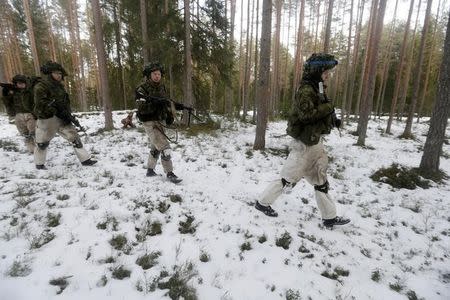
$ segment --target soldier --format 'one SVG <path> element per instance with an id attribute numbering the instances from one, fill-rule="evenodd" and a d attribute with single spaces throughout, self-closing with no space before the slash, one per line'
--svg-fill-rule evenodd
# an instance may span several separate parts
<path id="1" fill-rule="evenodd" d="M 175 116 L 175 110 L 189 109 L 182 104 L 168 100 L 165 87 L 161 80 L 164 73 L 163 67 L 160 63 L 156 62 L 146 65 L 143 71 L 143 75 L 145 78 L 145 82 L 138 86 L 136 90 L 137 118 L 142 122 L 150 143 L 150 151 L 148 159 L 146 176 L 152 177 L 158 174 L 154 170 L 160 154 L 163 168 L 169 180 L 174 183 L 178 183 L 182 181 L 173 172 L 173 165 L 171 159 L 171 148 L 167 137 L 164 131 L 165 126 L 173 124 Z"/>
<path id="2" fill-rule="evenodd" d="M 12 80 L 13 84 L 12 88 L 3 87 L 3 100 L 9 117 L 14 118 L 16 126 L 20 134 L 25 137 L 25 144 L 29 153 L 34 153 L 34 141 L 36 121 L 33 112 L 33 93 L 29 83 L 25 75 L 18 74 L 14 76 Z"/>
<path id="3" fill-rule="evenodd" d="M 270 206 L 281 194 L 284 188 L 293 186 L 304 177 L 314 187 L 317 204 L 321 214 L 324 226 L 329 227 L 346 224 L 351 220 L 336 216 L 336 207 L 328 193 L 329 185 L 326 172 L 329 161 L 322 142 L 322 136 L 329 133 L 333 127 L 340 128 L 341 120 L 337 119 L 333 105 L 327 97 L 324 91 L 324 82 L 328 78 L 330 70 L 334 68 L 338 63 L 332 55 L 326 54 L 313 54 L 305 63 L 303 76 L 300 86 L 297 91 L 289 116 L 287 134 L 294 139 L 290 146 L 291 150 L 284 166 L 281 171 L 281 179 L 271 183 L 264 191 L 260 200 L 256 201 L 255 208 L 274 218 L 278 215 Z"/>
<path id="4" fill-rule="evenodd" d="M 45 76 L 34 86 L 35 114 L 38 118 L 36 128 L 36 146 L 34 154 L 36 169 L 46 169 L 45 164 L 47 151 L 50 141 L 54 138 L 57 133 L 67 140 L 72 143 L 75 153 L 83 166 L 90 166 L 98 162 L 90 158 L 90 154 L 83 148 L 83 145 L 76 129 L 72 123 L 72 117 L 69 98 L 62 82 L 67 74 L 63 67 L 58 63 L 49 61 L 41 67 L 41 71 Z"/>

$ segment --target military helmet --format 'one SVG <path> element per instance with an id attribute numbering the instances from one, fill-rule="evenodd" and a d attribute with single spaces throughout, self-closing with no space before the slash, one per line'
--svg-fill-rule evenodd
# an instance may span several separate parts
<path id="1" fill-rule="evenodd" d="M 21 74 L 19 74 L 15 75 L 12 79 L 12 81 L 14 85 L 18 83 L 19 82 L 23 83 L 27 83 L 27 78 L 26 76 Z"/>
<path id="2" fill-rule="evenodd" d="M 305 73 L 314 74 L 322 74 L 324 71 L 332 69 L 338 64 L 338 62 L 333 55 L 324 53 L 313 53 L 306 61 L 304 65 L 304 71 Z"/>
<path id="3" fill-rule="evenodd" d="M 48 61 L 43 65 L 40 67 L 42 73 L 47 75 L 52 73 L 54 71 L 58 71 L 62 72 L 63 77 L 68 75 L 67 74 L 67 73 L 63 67 L 58 63 L 52 61 Z"/>
<path id="4" fill-rule="evenodd" d="M 148 64 L 144 67 L 143 74 L 144 75 L 142 76 L 149 77 L 151 73 L 157 70 L 159 70 L 161 73 L 162 76 L 164 73 L 164 69 L 162 65 L 158 62 L 153 62 Z"/>

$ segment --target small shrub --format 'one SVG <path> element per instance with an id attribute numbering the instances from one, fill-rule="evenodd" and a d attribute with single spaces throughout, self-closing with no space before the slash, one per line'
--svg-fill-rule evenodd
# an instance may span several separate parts
<path id="1" fill-rule="evenodd" d="M 290 243 L 292 242 L 292 238 L 288 232 L 285 232 L 282 236 L 276 239 L 276 246 L 281 247 L 286 250 L 289 249 Z"/>
<path id="2" fill-rule="evenodd" d="M 374 181 L 386 183 L 396 188 L 404 188 L 412 190 L 418 186 L 424 189 L 430 188 L 429 180 L 422 180 L 420 173 L 417 168 L 408 169 L 408 168 L 400 166 L 397 164 L 393 164 L 387 168 L 382 168 L 377 171 L 369 177 Z"/>
<path id="3" fill-rule="evenodd" d="M 310 253 L 310 249 L 309 251 L 304 245 L 301 245 L 298 250 L 300 253 Z"/>
<path id="4" fill-rule="evenodd" d="M 170 207 L 170 204 L 168 204 L 164 201 L 162 201 L 158 203 L 158 211 L 164 214 Z"/>
<path id="5" fill-rule="evenodd" d="M 285 299 L 288 300 L 301 300 L 301 295 L 299 291 L 298 290 L 288 289 L 286 292 Z"/>
<path id="6" fill-rule="evenodd" d="M 1 148 L 8 152 L 19 152 L 18 144 L 15 143 L 15 142 L 2 139 L 1 141 L 0 139 L 0 148 Z"/>
<path id="7" fill-rule="evenodd" d="M 194 220 L 195 220 L 194 216 L 188 215 L 186 217 L 186 221 L 180 221 L 179 223 L 179 227 L 178 229 L 181 234 L 189 234 L 187 233 L 193 234 L 196 230 L 197 225 L 193 225 Z"/>
<path id="8" fill-rule="evenodd" d="M 119 265 L 121 266 L 115 267 L 112 271 L 112 277 L 116 279 L 121 280 L 125 278 L 130 277 L 131 271 L 127 269 L 125 269 L 123 265 Z"/>
<path id="9" fill-rule="evenodd" d="M 327 271 L 325 271 L 321 273 L 321 276 L 334 280 L 338 280 L 339 276 L 335 273 L 333 272 L 331 273 Z"/>
<path id="10" fill-rule="evenodd" d="M 171 202 L 176 203 L 181 203 L 182 201 L 182 197 L 179 195 L 177 194 L 173 194 L 175 195 L 170 195 L 169 198 Z"/>
<path id="11" fill-rule="evenodd" d="M 96 227 L 99 229 L 104 230 L 105 230 L 108 228 L 110 228 L 110 230 L 117 231 L 118 229 L 118 224 L 119 224 L 117 220 L 114 216 L 109 216 L 109 214 L 106 218 L 106 220 L 102 222 L 99 222 Z"/>
<path id="12" fill-rule="evenodd" d="M 158 289 L 168 289 L 167 295 L 173 300 L 183 299 L 188 300 L 196 300 L 198 299 L 195 288 L 187 284 L 191 279 L 197 275 L 197 273 L 192 263 L 187 263 L 180 266 L 174 266 L 174 273 L 166 280 L 162 281 L 161 279 L 169 276 L 162 276 L 163 274 L 160 275 L 160 280 L 158 283 Z"/>
<path id="13" fill-rule="evenodd" d="M 416 291 L 410 290 L 406 293 L 406 295 L 408 298 L 408 300 L 419 300 L 424 298 L 418 298 L 418 297 L 415 292 Z"/>
<path id="14" fill-rule="evenodd" d="M 18 261 L 14 261 L 12 265 L 8 270 L 6 274 L 9 276 L 14 277 L 24 277 L 29 275 L 32 271 L 29 265 L 25 263 Z"/>
<path id="15" fill-rule="evenodd" d="M 64 201 L 70 199 L 70 196 L 66 194 L 61 194 L 63 195 L 57 195 L 57 200 Z"/>
<path id="16" fill-rule="evenodd" d="M 59 225 L 60 225 L 61 213 L 55 214 L 51 214 L 53 213 L 48 212 L 46 217 L 47 219 L 47 223 L 46 223 L 48 227 L 55 227 Z"/>
<path id="17" fill-rule="evenodd" d="M 258 238 L 258 242 L 262 244 L 263 243 L 267 241 L 267 236 L 264 234 Z"/>
<path id="18" fill-rule="evenodd" d="M 244 242 L 242 245 L 241 243 L 240 249 L 243 253 L 243 251 L 248 251 L 252 249 L 251 244 L 249 241 Z"/>
<path id="19" fill-rule="evenodd" d="M 67 280 L 65 280 L 69 277 L 62 277 L 54 279 L 53 279 L 49 281 L 50 286 L 51 285 L 57 286 L 61 289 L 58 291 L 57 290 L 57 294 L 61 294 L 68 285 L 69 284 Z"/>
<path id="20" fill-rule="evenodd" d="M 381 278 L 381 275 L 379 270 L 376 270 L 372 272 L 371 279 L 376 282 L 379 282 Z"/>
<path id="21" fill-rule="evenodd" d="M 202 251 L 199 257 L 199 260 L 202 262 L 208 262 L 210 259 L 210 255 L 209 257 L 208 253 Z"/>
<path id="22" fill-rule="evenodd" d="M 151 268 L 157 264 L 158 263 L 157 260 L 161 254 L 161 252 L 157 251 L 159 252 L 152 252 L 139 257 L 136 261 L 136 264 L 142 267 L 143 270 L 146 270 Z"/>
<path id="23" fill-rule="evenodd" d="M 127 244 L 127 239 L 125 235 L 119 234 L 120 235 L 113 236 L 113 237 L 109 242 L 112 247 L 117 250 L 122 250 Z"/>
<path id="24" fill-rule="evenodd" d="M 399 283 L 398 282 L 394 284 L 390 283 L 389 285 L 390 289 L 395 290 L 393 291 L 400 292 L 403 288 L 403 286 Z"/>
<path id="25" fill-rule="evenodd" d="M 101 263 L 107 263 L 105 264 L 115 263 L 116 261 L 115 257 L 111 256 L 109 256 L 107 257 L 98 261 Z"/>
<path id="26" fill-rule="evenodd" d="M 47 231 L 43 231 L 39 236 L 34 236 L 31 240 L 30 245 L 30 249 L 37 249 L 48 243 L 54 239 L 55 238 L 55 234 L 51 232 Z"/>
<path id="27" fill-rule="evenodd" d="M 146 237 L 149 236 L 154 236 L 162 233 L 162 226 L 161 222 L 158 221 L 152 222 L 149 220 L 147 220 L 142 228 L 136 228 L 137 232 L 136 237 L 137 241 L 141 242 L 145 241 Z"/>
<path id="28" fill-rule="evenodd" d="M 106 286 L 106 285 L 108 281 L 108 279 L 106 275 L 102 275 L 102 276 L 96 284 L 97 287 L 102 287 Z"/>
<path id="29" fill-rule="evenodd" d="M 334 270 L 335 273 L 339 276 L 345 276 L 345 277 L 349 276 L 349 271 L 344 269 L 340 267 L 336 267 Z"/>

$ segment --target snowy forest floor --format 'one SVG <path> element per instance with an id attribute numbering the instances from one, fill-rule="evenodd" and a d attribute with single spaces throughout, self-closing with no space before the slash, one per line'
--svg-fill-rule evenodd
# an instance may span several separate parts
<path id="1" fill-rule="evenodd" d="M 285 135 L 286 121 L 270 122 L 266 136 L 267 150 L 263 152 L 252 150 L 256 126 L 220 118 L 221 129 L 205 132 L 180 131 L 178 144 L 172 144 L 175 173 L 184 180 L 176 186 L 162 176 L 147 178 L 145 167 L 149 150 L 142 126 L 129 130 L 120 129 L 120 121 L 127 113 L 114 111 L 115 130 L 102 133 L 103 114 L 84 114 L 78 120 L 88 128 L 88 135 L 82 137 L 85 147 L 100 161 L 93 167 L 81 166 L 68 142 L 57 136 L 50 144 L 45 171 L 35 169 L 32 155 L 27 154 L 22 139 L 3 114 L 0 118 L 0 300 L 79 299 L 175 299 L 179 294 L 189 299 L 355 299 L 450 299 L 450 182 L 432 183 L 429 189 L 396 189 L 386 184 L 372 181 L 369 176 L 377 170 L 395 163 L 408 167 L 419 166 L 428 125 L 425 121 L 413 124 L 416 140 L 399 139 L 404 123 L 393 122 L 393 135 L 384 134 L 386 119 L 369 122 L 365 149 L 354 145 L 357 138 L 349 133 L 357 128 L 354 122 L 342 129 L 342 138 L 336 130 L 326 138 L 325 144 L 330 160 L 329 171 L 330 193 L 337 203 L 338 213 L 353 220 L 350 224 L 329 230 L 323 227 L 315 201 L 313 188 L 304 181 L 282 195 L 272 207 L 279 212 L 278 218 L 270 218 L 255 210 L 253 204 L 270 181 L 278 179 L 290 139 Z M 450 146 L 446 141 L 440 168 L 450 176 Z M 156 172 L 163 173 L 159 162 Z"/>

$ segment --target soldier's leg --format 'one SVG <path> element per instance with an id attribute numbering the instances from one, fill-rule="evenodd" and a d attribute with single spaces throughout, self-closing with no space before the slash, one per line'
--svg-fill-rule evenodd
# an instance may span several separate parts
<path id="1" fill-rule="evenodd" d="M 171 159 L 171 152 L 170 145 L 167 139 L 162 132 L 163 129 L 155 122 L 144 122 L 144 127 L 147 133 L 152 149 L 159 151 L 154 153 L 161 153 L 161 162 L 165 173 L 173 172 L 173 165 Z M 149 158 L 148 167 L 153 169 L 155 165 L 158 157 L 154 157 L 150 152 Z M 150 167 L 153 166 L 153 168 Z"/>
<path id="2" fill-rule="evenodd" d="M 157 150 L 155 146 L 153 145 L 151 145 L 147 164 L 147 168 L 152 170 L 155 168 L 161 152 Z"/>
<path id="3" fill-rule="evenodd" d="M 36 124 L 36 128 L 35 135 L 36 146 L 34 150 L 34 161 L 37 166 L 44 165 L 46 160 L 47 149 L 51 140 L 55 135 L 59 126 L 56 117 L 46 119 L 41 119 L 37 120 Z"/>
<path id="4" fill-rule="evenodd" d="M 35 143 L 35 139 L 36 121 L 33 115 L 29 113 L 27 114 L 26 115 L 26 124 L 28 132 L 28 134 L 26 137 L 26 144 L 27 148 L 30 153 L 34 153 Z"/>
<path id="5" fill-rule="evenodd" d="M 322 217 L 322 219 L 332 219 L 336 217 L 336 206 L 334 202 L 330 196 L 328 192 L 329 188 L 329 184 L 327 180 L 328 157 L 325 151 L 324 152 L 323 144 L 320 142 L 314 150 L 310 157 L 310 161 L 313 162 L 310 169 L 305 172 L 305 177 L 309 183 L 313 185 L 315 190 L 315 196 L 318 207 Z"/>
<path id="6" fill-rule="evenodd" d="M 80 162 L 82 163 L 90 159 L 90 155 L 84 148 L 79 135 L 76 129 L 72 124 L 64 125 L 63 125 L 61 121 L 60 126 L 58 131 L 61 136 L 72 144 L 74 148 L 75 153 Z"/>
<path id="7" fill-rule="evenodd" d="M 32 153 L 33 153 L 34 148 L 31 144 L 34 143 L 32 139 L 30 144 L 30 138 L 31 139 L 29 130 L 27 124 L 27 114 L 19 113 L 15 115 L 15 123 L 18 130 L 20 134 L 24 137 L 26 146 L 28 151 Z"/>
<path id="8" fill-rule="evenodd" d="M 290 146 L 290 152 L 288 157 L 286 160 L 281 172 L 281 179 L 271 182 L 264 191 L 261 196 L 259 202 L 262 205 L 268 206 L 272 204 L 282 193 L 283 189 L 295 186 L 298 181 L 303 177 L 303 153 L 305 152 L 306 148 L 303 143 L 297 141 L 293 141 Z"/>

